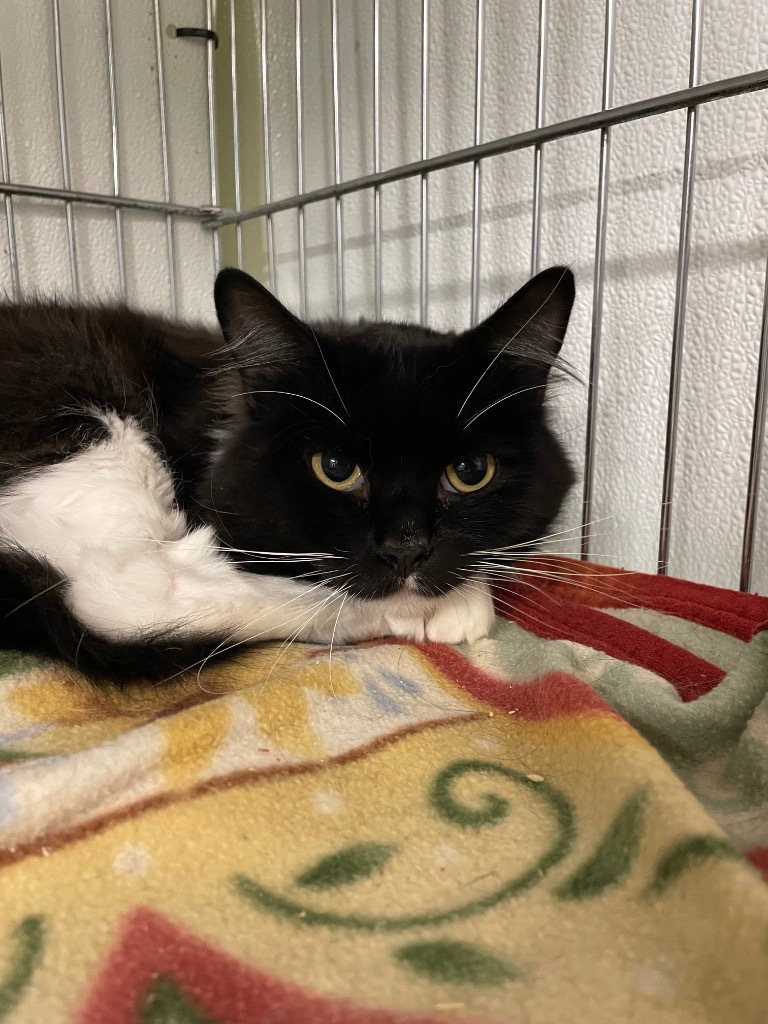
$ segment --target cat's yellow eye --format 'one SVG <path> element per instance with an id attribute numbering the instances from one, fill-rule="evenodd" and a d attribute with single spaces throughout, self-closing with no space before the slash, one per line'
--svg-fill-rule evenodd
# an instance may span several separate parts
<path id="1" fill-rule="evenodd" d="M 353 458 L 340 451 L 316 452 L 311 459 L 311 467 L 316 477 L 328 487 L 334 490 L 346 492 L 355 491 L 362 487 L 365 479 L 360 468 Z"/>
<path id="2" fill-rule="evenodd" d="M 493 456 L 489 454 L 481 454 L 464 459 L 447 466 L 440 480 L 441 486 L 447 491 L 464 494 L 479 491 L 488 485 L 495 475 L 496 469 L 496 462 Z"/>

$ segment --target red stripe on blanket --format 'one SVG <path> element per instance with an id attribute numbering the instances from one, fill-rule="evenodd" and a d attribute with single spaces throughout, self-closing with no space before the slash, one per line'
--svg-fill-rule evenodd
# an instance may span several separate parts
<path id="1" fill-rule="evenodd" d="M 214 1021 L 230 1024 L 395 1024 L 438 1024 L 444 1017 L 407 1015 L 384 1009 L 368 1009 L 344 1000 L 314 995 L 295 984 L 257 970 L 220 951 L 147 908 L 137 908 L 128 919 L 118 942 L 97 979 L 77 1020 L 77 1024 L 140 1024 L 147 1019 L 160 1020 L 156 1014 L 151 1017 L 153 993 L 156 1001 L 172 987 L 174 1005 L 168 1009 L 168 1020 L 183 1008 L 196 1021 L 203 1015 Z"/>
<path id="2" fill-rule="evenodd" d="M 513 713 L 520 718 L 539 721 L 585 712 L 596 713 L 621 718 L 616 712 L 584 682 L 566 672 L 552 671 L 526 682 L 495 676 L 470 662 L 451 646 L 434 643 L 414 645 L 450 681 L 473 697 L 507 713 Z"/>
<path id="3" fill-rule="evenodd" d="M 747 859 L 762 875 L 765 881 L 768 882 L 768 847 L 760 847 L 747 851 L 745 855 Z"/>
<path id="4" fill-rule="evenodd" d="M 556 599 L 546 594 L 537 594 L 534 605 L 523 587 L 508 586 L 494 591 L 498 613 L 536 635 L 549 640 L 569 640 L 602 651 L 610 656 L 656 673 L 674 686 L 683 701 L 691 701 L 713 690 L 726 675 L 722 669 L 640 627 L 608 615 L 596 608 Z"/>
<path id="5" fill-rule="evenodd" d="M 762 629 L 768 628 L 768 598 L 705 585 L 665 576 L 639 573 L 629 573 L 617 568 L 552 556 L 542 556 L 525 561 L 525 568 L 530 571 L 529 583 L 553 598 L 582 606 L 601 608 L 647 608 L 686 619 L 746 641 Z M 559 574 L 559 578 L 554 580 L 534 574 L 546 571 Z"/>

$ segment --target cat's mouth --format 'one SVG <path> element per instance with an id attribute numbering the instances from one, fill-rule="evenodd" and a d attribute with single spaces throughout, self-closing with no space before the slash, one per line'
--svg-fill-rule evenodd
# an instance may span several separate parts
<path id="1" fill-rule="evenodd" d="M 387 585 L 379 587 L 375 593 L 364 595 L 369 600 L 390 599 L 409 601 L 423 599 L 431 599 L 439 595 L 439 591 L 431 587 L 428 582 L 420 578 L 414 573 L 404 578 L 400 577 L 394 579 Z"/>
<path id="2" fill-rule="evenodd" d="M 374 579 L 369 577 L 364 585 L 353 586 L 349 588 L 359 597 L 365 600 L 376 600 L 394 597 L 408 597 L 431 598 L 438 597 L 452 588 L 451 584 L 445 582 L 441 584 L 431 581 L 427 574 L 415 572 L 404 577 L 392 574 L 382 579 L 381 575 Z"/>

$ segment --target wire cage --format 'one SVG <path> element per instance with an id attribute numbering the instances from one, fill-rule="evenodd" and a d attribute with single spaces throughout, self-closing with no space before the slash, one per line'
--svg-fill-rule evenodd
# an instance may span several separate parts
<path id="1" fill-rule="evenodd" d="M 259 276 L 303 316 L 392 317 L 461 328 L 483 316 L 540 266 L 565 261 L 576 269 L 579 295 L 564 355 L 582 375 L 586 387 L 554 396 L 552 416 L 580 472 L 555 542 L 564 552 L 746 589 L 768 590 L 768 518 L 758 499 L 764 463 L 768 362 L 766 186 L 768 0 L 377 0 L 87 0 L 11 0 L 0 7 L 0 285 L 10 297 L 53 292 L 87 300 L 112 296 L 188 318 L 212 318 L 212 274 L 221 263 L 239 264 Z"/>

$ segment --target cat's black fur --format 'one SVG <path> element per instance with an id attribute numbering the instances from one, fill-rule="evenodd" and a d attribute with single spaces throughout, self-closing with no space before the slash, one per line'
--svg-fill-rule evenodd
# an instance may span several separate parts
<path id="1" fill-rule="evenodd" d="M 180 502 L 187 504 L 211 440 L 204 430 L 213 414 L 204 401 L 211 385 L 207 373 L 214 361 L 210 354 L 222 344 L 220 332 L 173 323 L 121 307 L 77 307 L 53 301 L 0 306 L 0 490 L 25 473 L 61 461 L 104 436 L 105 428 L 86 411 L 90 408 L 112 408 L 138 419 L 173 464 Z M 207 654 L 222 637 L 201 637 L 197 642 L 180 644 L 161 636 L 144 638 L 141 642 L 117 643 L 83 631 L 66 606 L 64 582 L 52 566 L 19 550 L 0 550 L 0 646 L 59 657 L 97 675 L 118 677 L 167 675 L 186 667 Z"/>
<path id="2" fill-rule="evenodd" d="M 235 548 L 350 552 L 350 559 L 340 567 L 356 573 L 349 589 L 363 598 L 386 596 L 398 583 L 386 554 L 402 545 L 425 549 L 423 591 L 437 594 L 456 586 L 455 570 L 471 550 L 515 544 L 540 535 L 556 514 L 573 477 L 562 449 L 546 425 L 543 407 L 546 379 L 562 342 L 575 291 L 571 272 L 558 267 L 542 273 L 481 326 L 462 334 L 442 333 L 417 326 L 391 323 L 319 324 L 310 329 L 290 315 L 270 294 L 235 272 L 219 279 L 216 290 L 217 310 L 226 336 L 235 344 L 256 325 L 260 338 L 252 359 L 240 372 L 245 403 L 223 453 L 206 475 L 202 491 L 219 514 L 218 528 Z M 340 495 L 319 483 L 307 467 L 312 452 L 336 449 L 352 454 L 369 480 L 370 496 Z M 445 466 L 470 454 L 492 452 L 500 463 L 496 477 L 486 489 L 471 495 L 438 494 L 437 483 Z M 312 402 L 270 392 L 276 389 L 308 396 L 337 414 L 337 419 Z M 476 412 L 513 391 L 519 391 L 466 426 Z M 524 330 L 486 372 L 497 353 L 520 331 Z M 471 388 L 485 372 L 480 384 L 460 413 Z"/>
<path id="3" fill-rule="evenodd" d="M 121 307 L 78 307 L 56 302 L 34 302 L 0 306 L 0 489 L 22 472 L 58 462 L 104 434 L 104 428 L 83 410 L 110 408 L 134 417 L 157 439 L 187 481 L 200 473 L 199 457 L 210 442 L 204 429 L 212 414 L 204 401 L 211 385 L 205 371 L 215 364 L 214 352 L 222 343 L 220 332 L 178 324 Z"/>
<path id="4" fill-rule="evenodd" d="M 560 350 L 574 296 L 573 276 L 566 268 L 553 268 L 534 279 L 480 326 L 459 335 L 396 323 L 301 323 L 258 284 L 239 271 L 223 271 L 214 292 L 223 334 L 181 326 L 121 308 L 78 308 L 50 302 L 0 306 L 0 489 L 21 474 L 66 458 L 99 438 L 104 429 L 86 410 L 110 408 L 136 418 L 174 468 L 179 502 L 193 521 L 212 523 L 224 544 L 244 550 L 337 553 L 349 592 L 364 599 L 386 596 L 403 585 L 403 565 L 418 565 L 420 593 L 438 595 L 455 587 L 474 550 L 524 543 L 541 535 L 555 516 L 573 479 L 565 454 L 546 424 L 544 397 L 548 374 Z M 18 552 L 0 553 L 0 645 L 49 651 L 94 671 L 111 675 L 161 673 L 190 664 L 198 651 L 207 652 L 217 637 L 181 644 L 161 638 L 147 644 L 116 645 L 84 633 L 68 612 L 53 569 Z M 340 493 L 321 484 L 309 467 L 313 453 L 341 449 L 356 460 L 368 481 L 362 492 Z M 493 453 L 499 467 L 484 490 L 466 495 L 449 493 L 437 484 L 447 464 L 480 453 Z M 298 575 L 314 565 L 299 562 L 280 566 L 247 566 L 255 571 Z"/>

